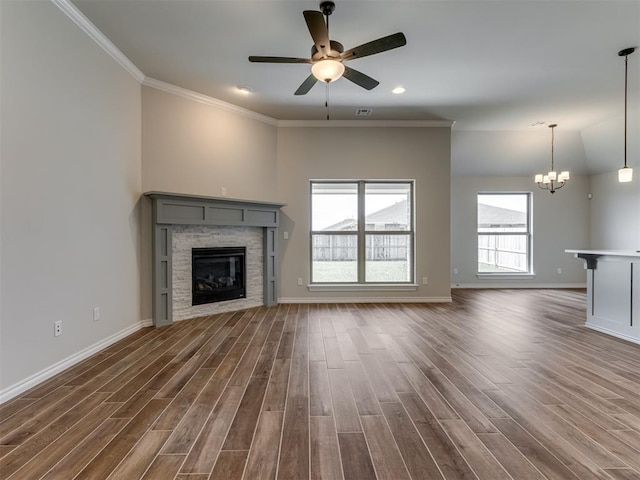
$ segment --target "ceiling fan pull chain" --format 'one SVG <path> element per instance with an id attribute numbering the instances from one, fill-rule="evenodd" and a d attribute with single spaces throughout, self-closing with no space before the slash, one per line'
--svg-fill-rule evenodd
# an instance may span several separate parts
<path id="1" fill-rule="evenodd" d="M 325 98 L 326 116 L 326 120 L 328 120 L 330 119 L 329 114 L 329 83 L 325 83 Z"/>

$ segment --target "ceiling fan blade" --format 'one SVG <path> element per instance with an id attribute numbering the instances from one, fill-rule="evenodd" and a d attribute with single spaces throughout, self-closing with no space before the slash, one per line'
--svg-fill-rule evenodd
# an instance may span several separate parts
<path id="1" fill-rule="evenodd" d="M 316 77 L 312 74 L 310 74 L 294 93 L 294 95 L 303 95 L 307 94 L 317 81 Z"/>
<path id="2" fill-rule="evenodd" d="M 250 62 L 265 63 L 311 63 L 311 59 L 288 57 L 284 57 L 262 56 L 249 56 L 248 58 Z"/>
<path id="3" fill-rule="evenodd" d="M 406 38 L 403 33 L 399 32 L 398 33 L 377 39 L 372 41 L 350 49 L 344 52 L 341 56 L 343 60 L 350 60 L 367 56 L 379 53 L 406 45 Z"/>
<path id="4" fill-rule="evenodd" d="M 327 26 L 326 26 L 323 14 L 318 11 L 304 11 L 303 14 L 310 33 L 318 52 L 322 52 L 323 56 L 327 56 L 330 49 L 330 43 Z"/>
<path id="5" fill-rule="evenodd" d="M 371 90 L 376 87 L 380 83 L 378 81 L 360 72 L 349 67 L 345 66 L 345 70 L 343 76 L 352 82 L 367 90 Z"/>

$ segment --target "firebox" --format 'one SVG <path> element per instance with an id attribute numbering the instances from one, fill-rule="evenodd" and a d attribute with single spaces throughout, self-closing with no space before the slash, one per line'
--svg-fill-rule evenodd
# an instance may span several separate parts
<path id="1" fill-rule="evenodd" d="M 218 248 L 192 248 L 192 305 L 198 305 L 242 298 L 246 298 L 246 278 L 245 274 L 246 268 L 246 247 L 222 247 Z"/>

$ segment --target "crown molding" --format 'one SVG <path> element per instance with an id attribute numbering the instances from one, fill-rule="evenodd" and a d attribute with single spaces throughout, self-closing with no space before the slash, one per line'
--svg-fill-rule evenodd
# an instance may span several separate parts
<path id="1" fill-rule="evenodd" d="M 447 120 L 282 120 L 277 122 L 279 127 L 312 127 L 316 128 L 327 127 L 419 127 L 440 127 L 451 128 L 454 122 Z"/>
<path id="2" fill-rule="evenodd" d="M 179 96 L 200 103 L 213 106 L 242 115 L 249 118 L 279 127 L 442 127 L 449 128 L 455 123 L 448 120 L 335 120 L 279 120 L 221 100 L 150 77 L 145 77 L 141 84 L 146 86 Z"/>
<path id="3" fill-rule="evenodd" d="M 187 99 L 233 112 L 255 120 L 279 127 L 395 127 L 438 127 L 451 128 L 455 122 L 447 120 L 330 120 L 279 120 L 221 100 L 150 77 L 145 77 L 142 84 L 149 87 L 180 96 Z"/>
<path id="4" fill-rule="evenodd" d="M 177 95 L 190 100 L 213 106 L 262 122 L 279 127 L 401 127 L 438 127 L 451 128 L 455 122 L 447 120 L 319 120 L 279 120 L 230 103 L 146 76 L 135 64 L 131 61 L 69 0 L 50 0 L 56 6 L 108 54 L 140 83 L 146 86 Z"/>
<path id="5" fill-rule="evenodd" d="M 242 107 L 237 106 L 209 96 L 168 83 L 146 76 L 142 82 L 143 85 L 173 94 L 194 101 L 208 105 L 214 106 L 249 118 L 273 125 L 278 125 L 278 120 Z"/>
<path id="6" fill-rule="evenodd" d="M 145 76 L 109 39 L 69 0 L 51 0 L 62 12 L 78 26 L 106 52 L 141 84 Z"/>

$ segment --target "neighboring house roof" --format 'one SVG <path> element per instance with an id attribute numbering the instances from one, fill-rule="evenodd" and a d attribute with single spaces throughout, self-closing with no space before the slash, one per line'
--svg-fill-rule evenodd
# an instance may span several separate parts
<path id="1" fill-rule="evenodd" d="M 488 226 L 492 225 L 509 226 L 526 226 L 526 213 L 501 207 L 483 204 L 478 204 L 478 222 L 479 226 Z M 389 224 L 398 223 L 398 219 L 403 219 L 406 214 L 407 208 L 407 201 L 403 200 L 368 215 L 365 220 L 367 224 Z M 354 219 L 348 218 L 322 229 L 325 231 L 347 231 L 356 229 L 357 221 Z"/>
<path id="2" fill-rule="evenodd" d="M 329 226 L 321 230 L 323 231 L 339 231 L 356 230 L 357 221 L 354 219 L 348 218 L 350 219 L 345 219 L 335 224 Z"/>
<path id="3" fill-rule="evenodd" d="M 400 221 L 406 217 L 407 207 L 407 201 L 403 200 L 394 204 L 367 215 L 364 221 L 368 224 L 391 224 L 402 223 Z M 322 231 L 337 231 L 354 230 L 357 223 L 355 219 L 346 219 L 325 228 Z"/>
<path id="4" fill-rule="evenodd" d="M 392 224 L 403 223 L 406 221 L 408 208 L 407 204 L 407 200 L 403 200 L 380 210 L 373 212 L 366 217 L 366 223 L 381 224 Z"/>
<path id="5" fill-rule="evenodd" d="M 513 226 L 517 225 L 522 226 L 526 226 L 526 213 L 500 207 L 483 204 L 478 204 L 478 225 L 481 226 L 495 225 L 508 226 Z"/>

